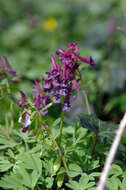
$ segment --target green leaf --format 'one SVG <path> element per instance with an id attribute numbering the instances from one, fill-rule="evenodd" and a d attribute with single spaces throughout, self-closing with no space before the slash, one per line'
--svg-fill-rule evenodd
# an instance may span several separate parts
<path id="1" fill-rule="evenodd" d="M 84 190 L 88 189 L 89 190 L 89 188 L 90 188 L 95 186 L 95 182 L 90 182 L 84 187 L 83 185 L 83 190 Z"/>
<path id="2" fill-rule="evenodd" d="M 116 164 L 112 164 L 112 167 L 109 173 L 109 175 L 119 176 L 119 175 L 123 174 L 123 171 L 120 166 Z"/>
<path id="3" fill-rule="evenodd" d="M 45 179 L 46 185 L 47 188 L 51 188 L 53 185 L 54 178 L 52 177 L 48 177 Z"/>
<path id="4" fill-rule="evenodd" d="M 118 177 L 114 176 L 110 177 L 112 178 L 108 178 L 107 182 L 107 186 L 109 190 L 118 190 L 119 184 L 121 183 Z"/>
<path id="5" fill-rule="evenodd" d="M 123 178 L 122 183 L 119 184 L 120 188 L 120 189 L 124 190 L 122 189 L 126 189 L 126 174 L 122 176 L 124 177 Z"/>
<path id="6" fill-rule="evenodd" d="M 76 171 L 82 173 L 82 170 L 80 166 L 76 164 L 70 164 L 69 167 L 70 170 Z"/>
<path id="7" fill-rule="evenodd" d="M 71 170 L 66 173 L 71 177 L 75 177 L 81 174 L 82 173 L 82 169 L 80 168 L 81 167 L 76 164 L 70 164 L 69 166 L 69 170 Z"/>
<path id="8" fill-rule="evenodd" d="M 5 188 L 10 190 L 11 189 L 16 189 L 29 190 L 23 185 L 22 181 L 23 182 L 19 175 L 16 175 L 12 173 L 11 172 L 10 176 L 6 175 L 0 180 L 0 187 Z"/>
<path id="9" fill-rule="evenodd" d="M 30 188 L 32 187 L 32 181 L 30 176 L 26 169 L 22 166 L 16 171 L 16 175 L 19 175 L 21 180 L 22 180 L 22 183 L 26 186 Z"/>
<path id="10" fill-rule="evenodd" d="M 12 140 L 9 140 L 5 138 L 1 137 L 0 138 L 0 150 L 2 150 L 8 148 L 12 148 L 18 144 Z"/>
<path id="11" fill-rule="evenodd" d="M 66 183 L 66 187 L 67 186 L 72 189 L 75 190 L 80 190 L 80 187 L 78 182 L 74 181 L 70 181 L 69 183 Z"/>
<path id="12" fill-rule="evenodd" d="M 33 170 L 31 174 L 31 187 L 34 188 L 38 180 L 41 175 L 42 171 L 42 162 L 41 162 L 39 154 L 30 154 L 26 153 L 22 158 L 21 160 L 23 161 L 23 166 L 28 169 L 32 169 Z"/>
<path id="13" fill-rule="evenodd" d="M 3 156 L 3 158 L 1 155 L 0 160 L 0 172 L 4 172 L 9 170 L 9 169 L 13 167 L 13 164 L 9 161 L 8 161 L 6 157 Z"/>
<path id="14" fill-rule="evenodd" d="M 81 187 L 85 188 L 85 187 L 88 183 L 90 179 L 88 175 L 86 174 L 84 175 L 80 178 L 79 183 Z"/>

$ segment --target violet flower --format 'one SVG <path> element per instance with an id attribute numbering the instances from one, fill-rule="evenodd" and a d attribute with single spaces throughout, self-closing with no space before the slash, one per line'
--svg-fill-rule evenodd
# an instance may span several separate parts
<path id="1" fill-rule="evenodd" d="M 36 81 L 38 80 L 35 80 L 35 84 L 33 86 L 38 92 L 38 93 L 42 98 L 41 88 L 40 90 L 39 83 Z"/>
<path id="2" fill-rule="evenodd" d="M 46 93 L 42 96 L 44 97 L 48 96 L 50 100 L 50 102 L 53 101 L 54 103 L 58 103 L 62 102 L 62 109 L 66 111 L 69 111 L 71 107 L 70 102 L 70 97 L 72 96 L 77 97 L 77 95 L 73 95 L 72 90 L 76 91 L 76 94 L 79 90 L 78 83 L 80 79 L 78 76 L 77 78 L 78 68 L 80 64 L 79 60 L 85 63 L 92 65 L 90 66 L 95 66 L 95 63 L 92 57 L 86 58 L 80 56 L 78 52 L 79 51 L 79 47 L 78 44 L 70 43 L 69 43 L 66 50 L 60 49 L 55 53 L 57 54 L 59 59 L 59 63 L 57 64 L 55 61 L 55 56 L 51 56 L 51 67 L 49 72 L 46 72 L 46 77 L 42 77 L 43 87 L 43 92 Z M 44 106 L 48 105 L 48 103 L 43 101 L 42 104 Z"/>
<path id="3" fill-rule="evenodd" d="M 31 123 L 30 116 L 28 112 L 25 112 L 25 120 L 26 121 L 22 122 L 22 113 L 20 113 L 20 116 L 18 122 L 21 123 L 23 128 L 22 131 L 24 134 L 28 129 L 28 127 Z"/>

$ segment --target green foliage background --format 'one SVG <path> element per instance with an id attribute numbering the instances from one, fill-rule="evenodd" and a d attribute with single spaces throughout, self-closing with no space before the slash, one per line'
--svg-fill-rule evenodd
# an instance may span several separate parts
<path id="1" fill-rule="evenodd" d="M 126 97 L 125 93 L 126 81 L 125 69 L 126 69 L 125 62 L 126 56 L 125 52 L 126 46 L 126 37 L 115 28 L 119 26 L 126 30 L 126 21 L 125 17 L 126 7 L 125 2 L 116 0 L 109 0 L 105 1 L 97 0 L 92 1 L 84 0 L 46 0 L 48 1 L 40 0 L 18 0 L 20 1 L 13 0 L 7 1 L 1 0 L 0 13 L 0 37 L 1 55 L 5 54 L 8 56 L 9 60 L 17 70 L 23 81 L 19 86 L 28 93 L 31 89 L 31 81 L 35 79 L 40 79 L 40 75 L 49 69 L 50 61 L 50 55 L 54 54 L 57 48 L 64 48 L 68 42 L 78 42 L 80 46 L 80 54 L 83 56 L 93 56 L 97 64 L 96 68 L 92 70 L 88 68 L 88 72 L 84 71 L 82 66 L 83 77 L 90 91 L 90 100 L 94 105 L 95 113 L 103 119 L 110 120 L 119 121 L 125 109 L 125 101 Z M 56 19 L 56 27 L 54 26 L 51 31 L 44 29 L 44 23 L 51 19 L 51 18 Z M 35 26 L 31 28 L 31 20 L 34 20 Z M 99 104 L 96 104 L 98 100 Z"/>
<path id="2" fill-rule="evenodd" d="M 117 124 L 104 122 L 102 120 L 106 120 L 118 123 L 126 109 L 126 76 L 125 72 L 126 68 L 126 36 L 116 29 L 119 25 L 126 32 L 126 6 L 125 1 L 111 0 L 95 0 L 91 1 L 87 0 L 45 0 L 0 0 L 0 56 L 6 55 L 13 68 L 17 69 L 17 74 L 20 78 L 18 83 L 11 84 L 11 89 L 15 96 L 7 93 L 6 84 L 2 81 L 5 96 L 0 98 L 0 126 L 4 127 L 0 131 L 0 187 L 4 189 L 21 190 L 59 189 L 88 190 L 96 190 L 96 185 L 104 164 L 105 158 L 114 137 Z M 50 66 L 50 56 L 55 54 L 55 51 L 59 48 L 65 48 L 68 42 L 75 42 L 79 43 L 80 49 L 80 54 L 85 57 L 92 56 L 95 60 L 97 65 L 93 69 L 84 64 L 81 65 L 82 78 L 88 90 L 89 97 L 89 101 L 93 108 L 95 115 L 101 119 L 96 119 L 94 116 L 80 115 L 80 121 L 73 124 L 70 120 L 65 120 L 64 124 L 62 141 L 61 146 L 61 151 L 65 158 L 70 172 L 66 172 L 60 159 L 55 145 L 42 123 L 35 131 L 34 127 L 40 125 L 33 120 L 30 130 L 23 134 L 21 131 L 21 124 L 18 123 L 19 115 L 19 108 L 14 103 L 14 112 L 15 129 L 9 128 L 5 125 L 4 116 L 5 113 L 4 104 L 9 111 L 10 104 L 10 100 L 15 103 L 15 98 L 19 95 L 18 90 L 22 89 L 28 96 L 31 92 L 34 79 L 40 80 L 42 74 L 49 70 Z M 106 190 L 126 190 L 126 179 L 125 154 L 126 135 L 124 134 L 118 153 L 111 170 L 107 182 Z M 59 134 L 60 117 L 54 121 L 59 115 L 59 107 L 51 107 L 49 113 L 52 117 L 45 116 L 44 120 L 48 120 L 49 128 L 52 132 L 54 139 L 58 142 Z M 95 135 L 99 138 L 93 156 L 92 155 L 92 149 Z M 8 111 L 9 124 L 11 124 L 11 113 Z M 28 136 L 37 131 L 37 135 L 33 137 Z M 10 132 L 10 137 L 6 132 Z M 68 179 L 72 176 L 72 180 Z"/>

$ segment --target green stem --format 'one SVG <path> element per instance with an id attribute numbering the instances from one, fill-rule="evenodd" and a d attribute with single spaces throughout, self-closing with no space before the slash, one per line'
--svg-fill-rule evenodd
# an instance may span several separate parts
<path id="1" fill-rule="evenodd" d="M 14 123 L 14 116 L 13 115 L 14 111 L 13 104 L 10 100 L 10 104 L 11 118 L 11 125 L 12 131 L 13 133 Z M 9 84 L 8 79 L 6 79 L 6 83 L 7 89 L 8 94 L 12 93 L 11 92 Z"/>
<path id="2" fill-rule="evenodd" d="M 58 152 L 63 164 L 66 171 L 67 172 L 69 172 L 69 170 L 66 163 L 65 157 L 63 156 L 59 146 L 53 136 L 51 130 L 48 130 L 49 135 L 56 147 Z M 68 176 L 69 180 L 72 180 L 72 178 Z"/>
<path id="3" fill-rule="evenodd" d="M 92 150 L 91 155 L 92 157 L 93 155 L 94 154 L 97 142 L 97 136 L 94 131 L 94 137 Z"/>
<path id="4" fill-rule="evenodd" d="M 62 111 L 61 116 L 60 128 L 59 141 L 58 143 L 60 148 L 62 134 L 63 128 L 64 116 L 64 111 Z"/>
<path id="5" fill-rule="evenodd" d="M 88 113 L 88 115 L 91 115 L 90 105 L 89 104 L 88 97 L 85 87 L 83 87 L 82 81 L 81 83 L 81 85 L 84 96 L 87 109 Z M 81 82 L 82 80 L 82 78 L 81 74 L 79 69 L 78 68 L 78 72 Z"/>
<path id="6" fill-rule="evenodd" d="M 83 90 L 82 88 L 84 96 L 87 109 L 88 113 L 88 115 L 91 115 L 90 104 L 89 106 L 88 96 L 85 88 L 83 87 L 82 86 Z"/>
<path id="7" fill-rule="evenodd" d="M 9 124 L 8 113 L 5 105 L 6 105 L 4 102 L 4 107 L 5 119 L 5 124 L 7 129 L 7 133 L 8 139 L 10 138 L 9 129 Z M 2 88 L 3 87 L 0 88 L 1 92 L 1 96 L 3 100 L 4 101 L 5 95 L 4 97 L 4 92 Z"/>
<path id="8" fill-rule="evenodd" d="M 9 126 L 8 113 L 6 109 L 5 110 L 5 122 L 7 129 L 7 135 L 9 139 L 10 137 L 9 130 Z"/>

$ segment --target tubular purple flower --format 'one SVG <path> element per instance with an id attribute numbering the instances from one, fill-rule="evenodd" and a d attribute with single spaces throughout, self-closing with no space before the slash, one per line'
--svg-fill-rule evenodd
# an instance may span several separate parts
<path id="1" fill-rule="evenodd" d="M 66 78 L 66 63 L 64 63 L 63 68 L 63 74 L 62 77 L 64 81 Z"/>
<path id="2" fill-rule="evenodd" d="M 20 101 L 18 100 L 17 102 L 20 107 L 25 105 L 26 101 L 26 97 L 23 91 L 21 89 L 19 92 L 21 96 L 21 100 Z"/>
<path id="3" fill-rule="evenodd" d="M 79 50 L 79 45 L 77 44 L 74 45 L 75 49 L 73 51 L 75 55 L 77 55 Z"/>
<path id="4" fill-rule="evenodd" d="M 51 60 L 52 62 L 50 72 L 54 71 L 52 70 L 57 70 L 57 69 L 55 61 L 55 56 L 51 56 Z"/>
<path id="5" fill-rule="evenodd" d="M 8 69 L 10 74 L 15 75 L 16 74 L 16 70 L 12 70 L 11 66 L 10 65 L 6 56 L 3 56 L 3 57 L 5 61 L 6 66 Z"/>
<path id="6" fill-rule="evenodd" d="M 91 66 L 96 66 L 96 64 L 92 57 L 90 55 L 89 61 Z"/>
<path id="7" fill-rule="evenodd" d="M 34 92 L 34 90 L 32 93 L 34 97 L 34 103 L 35 107 L 40 109 L 44 106 L 41 104 L 41 100 L 43 98 L 39 95 L 37 96 Z"/>
<path id="8" fill-rule="evenodd" d="M 72 45 L 68 47 L 69 48 L 64 51 L 64 56 L 68 56 L 71 52 L 73 48 L 73 45 Z"/>
<path id="9" fill-rule="evenodd" d="M 61 61 L 58 65 L 58 71 L 60 74 L 61 70 Z"/>
<path id="10" fill-rule="evenodd" d="M 38 92 L 38 93 L 42 98 L 41 88 L 40 90 L 39 83 L 36 81 L 38 80 L 35 80 L 35 84 L 33 86 Z"/>
<path id="11" fill-rule="evenodd" d="M 59 48 L 57 52 L 56 50 L 56 54 L 62 56 L 64 55 L 64 49 L 63 51 L 60 47 L 60 50 Z"/>
<path id="12" fill-rule="evenodd" d="M 91 56 L 88 58 L 80 57 L 82 56 L 78 55 L 77 56 L 82 62 L 92 65 L 90 66 L 95 66 L 96 64 Z"/>

